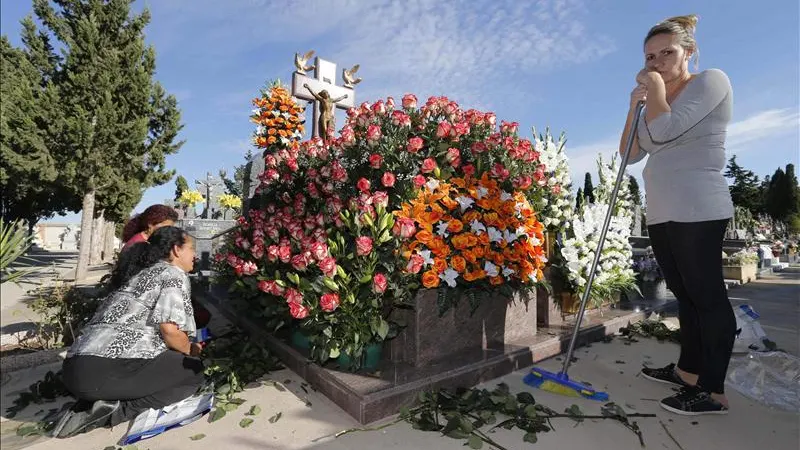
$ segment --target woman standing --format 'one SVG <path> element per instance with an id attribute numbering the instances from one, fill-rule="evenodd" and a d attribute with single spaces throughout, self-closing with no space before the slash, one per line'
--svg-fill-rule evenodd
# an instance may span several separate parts
<path id="1" fill-rule="evenodd" d="M 698 17 L 691 15 L 670 18 L 652 27 L 644 40 L 645 68 L 636 75 L 637 87 L 632 91 L 630 109 L 620 145 L 620 153 L 624 152 L 637 102 L 645 102 L 630 158 L 631 165 L 649 155 L 643 173 L 647 202 L 647 223 L 651 244 L 668 286 L 678 299 L 681 343 L 678 362 L 659 369 L 645 368 L 641 373 L 649 379 L 682 387 L 679 392 L 660 401 L 663 408 L 682 415 L 725 414 L 728 410 L 728 401 L 724 394 L 724 384 L 735 337 L 735 320 L 722 275 L 722 243 L 728 222 L 733 215 L 733 206 L 727 184 L 722 174 L 725 163 L 725 139 L 732 112 L 732 89 L 728 78 L 722 70 L 712 69 L 693 74 L 688 69 L 689 61 L 699 53 L 694 33 Z"/>
<path id="2" fill-rule="evenodd" d="M 204 381 L 204 366 L 198 357 L 203 347 L 190 341 L 196 332 L 190 296 L 190 286 L 187 273 L 192 270 L 195 256 L 193 240 L 180 229 L 169 226 L 157 229 L 147 242 L 138 243 L 123 253 L 111 277 L 112 292 L 71 347 L 63 364 L 63 381 L 68 390 L 80 400 L 61 419 L 54 432 L 56 437 L 68 437 L 100 426 L 112 426 L 132 419 L 148 408 L 159 409 L 193 395 Z"/>

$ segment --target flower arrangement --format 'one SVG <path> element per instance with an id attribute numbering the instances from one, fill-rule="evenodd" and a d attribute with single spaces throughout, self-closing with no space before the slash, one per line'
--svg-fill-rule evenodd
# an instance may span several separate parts
<path id="1" fill-rule="evenodd" d="M 534 147 L 539 153 L 539 158 L 547 178 L 548 189 L 544 190 L 543 206 L 541 215 L 543 223 L 547 230 L 553 232 L 562 232 L 574 215 L 575 201 L 571 188 L 571 179 L 569 165 L 565 150 L 565 136 L 563 132 L 556 143 L 548 128 L 545 133 L 536 138 L 536 130 L 532 129 L 535 138 Z"/>
<path id="2" fill-rule="evenodd" d="M 723 265 L 737 266 L 741 266 L 753 264 L 758 264 L 760 259 L 757 252 L 753 250 L 745 248 L 730 255 L 725 255 L 723 258 Z"/>
<path id="3" fill-rule="evenodd" d="M 599 156 L 598 167 L 600 182 L 596 190 L 596 201 L 592 204 L 583 204 L 567 230 L 567 238 L 562 242 L 560 253 L 562 260 L 560 266 L 568 283 L 567 289 L 579 295 L 584 293 L 607 211 L 618 168 L 615 157 L 608 166 Z M 633 288 L 635 284 L 635 274 L 631 266 L 632 248 L 629 240 L 632 223 L 631 210 L 631 201 L 628 194 L 627 177 L 623 177 L 623 183 L 620 187 L 613 210 L 611 219 L 590 294 L 593 304 L 598 307 L 611 296 Z"/>
<path id="4" fill-rule="evenodd" d="M 255 107 L 252 111 L 251 121 L 257 124 L 253 139 L 255 145 L 260 148 L 267 148 L 278 144 L 286 146 L 293 141 L 301 139 L 304 131 L 304 106 L 295 102 L 286 88 L 277 81 L 262 91 L 262 96 L 255 98 L 252 102 Z"/>
<path id="5" fill-rule="evenodd" d="M 648 253 L 643 257 L 634 259 L 633 266 L 633 270 L 635 273 L 638 281 L 643 282 L 647 282 L 660 281 L 664 279 L 664 276 L 658 263 L 651 249 L 648 247 Z"/>
<path id="6" fill-rule="evenodd" d="M 256 145 L 264 145 L 265 170 L 260 176 L 264 207 L 243 218 L 225 249 L 215 256 L 219 273 L 233 281 L 235 291 L 263 318 L 271 331 L 291 324 L 309 338 L 311 358 L 321 363 L 343 354 L 357 361 L 366 348 L 393 336 L 398 328 L 390 319 L 393 308 L 412 304 L 417 289 L 504 289 L 508 292 L 542 283 L 544 225 L 537 219 L 537 208 L 552 191 L 540 153 L 531 141 L 519 137 L 516 122 L 502 122 L 498 128 L 494 114 L 461 108 L 446 97 L 432 97 L 419 108 L 415 95 L 406 95 L 399 106 L 390 98 L 348 110 L 348 119 L 338 136 L 301 142 L 299 133 L 269 133 L 276 123 L 261 120 L 280 103 L 289 117 L 300 111 L 276 84 L 253 103 L 259 105 Z"/>
<path id="7" fill-rule="evenodd" d="M 195 190 L 184 190 L 178 200 L 182 205 L 189 207 L 193 207 L 198 204 L 205 202 L 205 198 L 199 191 Z"/>
<path id="8" fill-rule="evenodd" d="M 234 210 L 240 210 L 242 206 L 242 201 L 240 197 L 235 195 L 229 194 L 223 194 L 218 197 L 219 204 L 227 209 Z"/>
<path id="9" fill-rule="evenodd" d="M 421 273 L 422 286 L 429 289 L 437 288 L 442 282 L 451 288 L 467 285 L 473 287 L 481 285 L 486 288 L 490 286 L 530 284 L 541 280 L 544 257 L 541 245 L 543 228 L 526 198 L 520 191 L 513 195 L 500 189 L 497 183 L 485 172 L 480 180 L 473 178 L 452 178 L 446 182 L 431 180 L 421 187 L 420 195 L 396 212 L 400 237 L 409 236 L 401 251 L 408 261 L 405 271 L 412 273 Z"/>

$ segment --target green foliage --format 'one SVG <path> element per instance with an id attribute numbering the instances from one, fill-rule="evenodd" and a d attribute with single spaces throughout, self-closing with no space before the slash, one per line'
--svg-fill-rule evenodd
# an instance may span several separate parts
<path id="1" fill-rule="evenodd" d="M 32 242 L 32 238 L 19 221 L 9 223 L 0 216 L 0 283 L 13 282 L 25 275 L 27 271 L 12 268 L 16 261 L 18 266 L 21 258 L 26 253 Z"/>
<path id="2" fill-rule="evenodd" d="M 71 345 L 80 333 L 81 329 L 91 320 L 105 296 L 106 290 L 105 286 L 101 286 L 91 291 L 60 280 L 56 280 L 53 284 L 37 288 L 34 294 L 35 298 L 29 308 L 38 316 L 35 320 L 37 330 L 32 337 L 33 341 L 26 344 L 45 349 L 62 347 Z"/>
<path id="3" fill-rule="evenodd" d="M 629 190 L 631 199 L 634 205 L 642 206 L 643 202 L 642 201 L 641 191 L 637 179 L 633 175 L 629 175 Z"/>
<path id="4" fill-rule="evenodd" d="M 725 177 L 732 179 L 732 183 L 729 188 L 732 200 L 735 205 L 743 208 L 755 214 L 761 211 L 763 207 L 759 178 L 752 171 L 742 168 L 736 161 L 736 154 L 730 158 L 726 168 Z"/>
<path id="5" fill-rule="evenodd" d="M 178 175 L 175 181 L 176 189 L 175 188 L 174 202 L 178 202 L 182 195 L 185 191 L 189 190 L 189 186 L 186 178 L 181 175 Z"/>
<path id="6" fill-rule="evenodd" d="M 787 221 L 794 213 L 800 213 L 800 189 L 795 173 L 793 164 L 787 164 L 785 171 L 779 168 L 769 180 L 765 195 L 765 212 L 769 214 L 773 219 L 780 221 Z"/>

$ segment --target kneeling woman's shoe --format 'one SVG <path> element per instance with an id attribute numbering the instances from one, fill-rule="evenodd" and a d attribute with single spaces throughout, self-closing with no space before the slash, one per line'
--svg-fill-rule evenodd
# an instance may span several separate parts
<path id="1" fill-rule="evenodd" d="M 120 401 L 106 401 L 98 400 L 87 410 L 80 411 L 73 408 L 66 411 L 53 430 L 53 437 L 60 438 L 67 438 L 104 426 L 109 420 L 112 414 L 120 408 Z"/>

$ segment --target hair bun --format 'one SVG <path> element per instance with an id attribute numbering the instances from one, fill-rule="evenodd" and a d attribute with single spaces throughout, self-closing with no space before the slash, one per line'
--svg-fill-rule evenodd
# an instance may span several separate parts
<path id="1" fill-rule="evenodd" d="M 679 25 L 688 32 L 693 34 L 695 30 L 699 19 L 698 15 L 693 14 L 685 15 L 672 17 L 665 20 L 664 22 L 671 22 Z"/>

